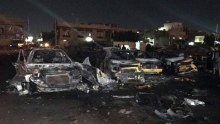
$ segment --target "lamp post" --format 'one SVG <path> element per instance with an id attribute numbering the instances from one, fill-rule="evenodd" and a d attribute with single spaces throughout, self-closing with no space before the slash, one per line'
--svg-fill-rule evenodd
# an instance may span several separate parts
<path id="1" fill-rule="evenodd" d="M 89 32 L 89 37 L 88 35 L 85 39 L 86 42 L 93 42 L 93 38 L 92 38 L 90 33 Z"/>

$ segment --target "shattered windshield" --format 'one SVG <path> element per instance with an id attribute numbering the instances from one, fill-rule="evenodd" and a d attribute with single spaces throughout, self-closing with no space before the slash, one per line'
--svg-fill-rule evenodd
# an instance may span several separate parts
<path id="1" fill-rule="evenodd" d="M 29 61 L 32 63 L 71 63 L 71 62 L 65 53 L 61 50 L 36 50 L 33 55 L 31 60 Z"/>
<path id="2" fill-rule="evenodd" d="M 141 66 L 144 68 L 155 68 L 156 69 L 161 67 L 161 64 L 159 63 L 146 63 Z"/>
<path id="3" fill-rule="evenodd" d="M 113 51 L 112 54 L 111 59 L 120 60 L 134 60 L 135 58 L 133 54 L 129 51 Z"/>

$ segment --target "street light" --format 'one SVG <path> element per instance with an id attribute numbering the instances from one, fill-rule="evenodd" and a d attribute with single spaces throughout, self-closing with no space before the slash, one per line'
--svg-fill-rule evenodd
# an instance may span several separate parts
<path id="1" fill-rule="evenodd" d="M 193 46 L 194 44 L 194 42 L 189 42 L 188 45 Z"/>
<path id="2" fill-rule="evenodd" d="M 87 42 L 92 42 L 93 41 L 93 37 L 92 39 L 90 32 L 89 34 L 90 35 L 86 37 L 85 40 Z"/>
<path id="3" fill-rule="evenodd" d="M 85 38 L 85 41 L 88 42 L 92 42 L 93 40 L 93 38 L 89 36 Z"/>

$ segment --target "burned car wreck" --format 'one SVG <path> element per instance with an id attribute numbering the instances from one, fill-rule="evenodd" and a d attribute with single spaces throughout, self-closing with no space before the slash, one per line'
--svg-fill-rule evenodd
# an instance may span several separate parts
<path id="1" fill-rule="evenodd" d="M 141 69 L 144 73 L 145 74 L 161 74 L 163 71 L 162 63 L 159 59 L 153 58 L 138 58 L 135 60 L 138 60 L 141 64 Z"/>
<path id="2" fill-rule="evenodd" d="M 76 89 L 87 92 L 91 90 L 99 90 L 114 81 L 108 78 L 109 77 L 100 71 L 100 70 L 89 65 L 76 62 L 73 62 L 64 51 L 60 49 L 46 48 L 35 48 L 30 52 L 28 56 L 25 56 L 25 53 L 22 49 L 19 53 L 17 62 L 15 63 L 16 73 L 15 77 L 10 81 L 10 85 L 16 87 L 17 91 L 21 94 L 29 94 L 37 92 L 51 92 L 66 91 Z"/>
<path id="3" fill-rule="evenodd" d="M 196 66 L 193 62 L 193 59 L 189 57 L 184 57 L 183 55 L 177 56 L 178 55 L 174 56 L 165 57 L 163 61 L 164 61 L 164 69 L 166 73 L 171 74 L 181 75 L 193 73 L 198 72 L 198 70 Z"/>
<path id="4" fill-rule="evenodd" d="M 104 60 L 104 69 L 106 73 L 107 74 L 113 79 L 115 79 L 120 82 L 123 83 L 128 83 L 132 81 L 135 82 L 145 82 L 144 75 L 140 67 L 141 65 L 135 58 L 135 56 L 128 50 L 122 50 L 118 48 L 110 47 L 104 48 L 105 52 L 106 50 L 106 56 Z"/>

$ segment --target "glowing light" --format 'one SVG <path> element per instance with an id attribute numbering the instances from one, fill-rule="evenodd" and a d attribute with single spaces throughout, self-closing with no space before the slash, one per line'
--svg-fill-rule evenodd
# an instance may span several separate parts
<path id="1" fill-rule="evenodd" d="M 214 41 L 214 45 L 219 44 L 220 44 L 220 42 L 218 41 Z"/>
<path id="2" fill-rule="evenodd" d="M 179 37 L 180 40 L 182 40 L 182 37 Z"/>
<path id="3" fill-rule="evenodd" d="M 36 40 L 39 42 L 43 41 L 43 38 L 40 38 Z"/>
<path id="4" fill-rule="evenodd" d="M 40 47 L 50 47 L 50 44 L 48 43 L 42 43 L 41 42 Z"/>
<path id="5" fill-rule="evenodd" d="M 49 43 L 45 43 L 44 45 L 45 47 L 49 47 L 50 46 Z"/>
<path id="6" fill-rule="evenodd" d="M 205 36 L 195 36 L 195 41 L 193 42 L 199 43 L 203 43 L 204 41 Z"/>
<path id="7" fill-rule="evenodd" d="M 147 39 L 149 40 L 149 44 L 153 46 L 154 46 L 154 39 L 152 37 L 152 40 L 149 36 Z"/>
<path id="8" fill-rule="evenodd" d="M 93 40 L 93 38 L 89 36 L 85 38 L 85 41 L 88 42 L 92 42 Z"/>
<path id="9" fill-rule="evenodd" d="M 64 39 L 63 42 L 64 42 L 68 41 Z"/>
<path id="10" fill-rule="evenodd" d="M 18 47 L 23 47 L 24 45 L 24 43 L 18 43 Z"/>
<path id="11" fill-rule="evenodd" d="M 130 46 L 128 45 L 124 45 L 124 47 L 128 50 L 130 50 Z M 119 46 L 121 47 L 122 50 L 123 45 Z"/>
<path id="12" fill-rule="evenodd" d="M 25 41 L 28 42 L 32 42 L 33 40 L 33 36 L 28 36 L 26 39 L 25 37 Z"/>
<path id="13" fill-rule="evenodd" d="M 157 29 L 160 31 L 168 31 L 168 28 L 166 27 L 161 27 Z"/>
<path id="14" fill-rule="evenodd" d="M 140 50 L 140 42 L 139 41 L 135 43 L 135 48 L 138 50 Z"/>
<path id="15" fill-rule="evenodd" d="M 194 44 L 194 42 L 189 42 L 188 45 L 193 46 Z"/>

